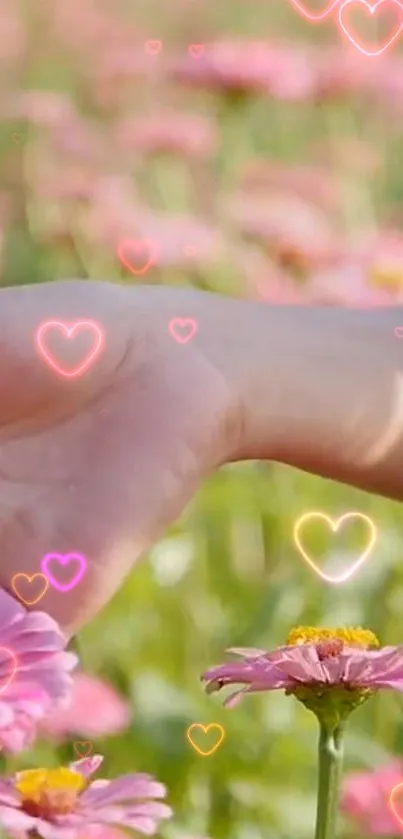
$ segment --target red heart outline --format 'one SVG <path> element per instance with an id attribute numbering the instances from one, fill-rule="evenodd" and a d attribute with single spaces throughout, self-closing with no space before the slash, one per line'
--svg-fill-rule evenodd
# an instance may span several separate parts
<path id="1" fill-rule="evenodd" d="M 132 273 L 137 276 L 143 276 L 155 261 L 157 256 L 157 249 L 155 244 L 150 240 L 129 240 L 123 240 L 119 245 L 117 250 L 119 258 L 123 265 Z M 134 252 L 141 250 L 147 251 L 151 254 L 149 259 L 143 267 L 139 269 L 133 268 L 132 264 L 124 254 L 123 252 L 126 248 L 130 248 L 134 250 Z"/>

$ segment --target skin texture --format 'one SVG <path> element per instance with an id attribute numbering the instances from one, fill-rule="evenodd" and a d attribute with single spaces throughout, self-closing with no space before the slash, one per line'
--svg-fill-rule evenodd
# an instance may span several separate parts
<path id="1" fill-rule="evenodd" d="M 66 594 L 50 588 L 36 607 L 51 613 L 70 636 L 111 598 L 136 560 L 165 532 L 194 494 L 201 482 L 223 463 L 258 458 L 276 460 L 391 497 L 403 498 L 403 418 L 401 403 L 403 345 L 393 334 L 394 326 L 403 322 L 398 310 L 355 311 L 266 306 L 182 289 L 145 287 L 125 288 L 112 284 L 76 280 L 0 290 L 0 584 L 9 591 L 15 573 L 38 573 L 44 553 L 78 551 L 87 557 L 88 569 L 80 585 Z M 34 343 L 38 326 L 50 318 L 69 322 L 90 318 L 103 326 L 106 338 L 102 353 L 85 373 L 75 379 L 63 379 L 43 361 Z M 171 318 L 195 318 L 198 332 L 185 346 L 174 341 L 168 329 Z"/>

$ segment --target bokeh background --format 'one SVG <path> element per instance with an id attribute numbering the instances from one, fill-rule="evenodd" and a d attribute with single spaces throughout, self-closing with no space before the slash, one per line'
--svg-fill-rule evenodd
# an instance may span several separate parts
<path id="1" fill-rule="evenodd" d="M 59 278 L 107 278 L 118 282 L 186 285 L 274 305 L 284 303 L 371 306 L 403 301 L 403 42 L 375 59 L 363 56 L 340 32 L 334 15 L 321 25 L 307 22 L 287 0 L 135 0 L 67 0 L 0 0 L 0 267 L 2 285 L 36 283 Z M 254 463 L 231 466 L 210 479 L 163 541 L 154 548 L 111 603 L 76 639 L 83 666 L 72 709 L 50 723 L 34 749 L 9 765 L 21 768 L 75 758 L 74 741 L 90 740 L 95 751 L 104 752 L 106 777 L 131 770 L 151 772 L 167 784 L 175 818 L 161 829 L 164 839 L 307 839 L 313 835 L 316 786 L 316 719 L 294 700 L 277 693 L 250 697 L 235 710 L 223 710 L 221 696 L 205 696 L 198 677 L 209 665 L 222 662 L 227 646 L 273 647 L 284 642 L 289 629 L 298 624 L 339 625 L 360 624 L 376 631 L 385 645 L 403 642 L 402 512 L 400 505 L 276 465 Z M 328 586 L 306 566 L 293 544 L 293 525 L 302 514 L 315 508 L 335 517 L 353 509 L 371 516 L 378 530 L 378 541 L 367 565 L 345 585 Z M 403 704 L 385 692 L 354 713 L 346 737 L 346 772 L 374 770 L 403 755 Z M 339 827 L 343 839 L 372 835 L 400 836 L 403 830 L 390 816 L 387 805 L 390 783 L 370 775 L 361 785 L 360 821 L 345 812 Z M 362 550 L 363 534 L 351 527 L 333 537 L 320 528 L 312 534 L 312 550 L 321 562 L 331 555 L 347 563 Z M 193 722 L 222 724 L 227 732 L 224 743 L 212 757 L 202 757 L 190 748 L 185 731 Z M 323 0 L 310 0 L 310 9 L 323 7 Z M 115 839 L 113 830 L 100 833 L 101 839 Z M 395 784 L 403 777 L 398 763 Z M 126 264 L 119 256 L 124 241 Z"/>

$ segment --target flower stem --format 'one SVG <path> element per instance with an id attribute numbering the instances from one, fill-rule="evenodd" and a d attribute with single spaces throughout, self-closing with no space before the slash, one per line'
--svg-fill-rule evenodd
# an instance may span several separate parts
<path id="1" fill-rule="evenodd" d="M 336 822 L 343 751 L 342 745 L 343 729 L 342 724 L 332 728 L 321 722 L 320 727 L 319 747 L 318 751 L 319 757 L 319 778 L 317 812 L 315 839 L 335 839 Z"/>

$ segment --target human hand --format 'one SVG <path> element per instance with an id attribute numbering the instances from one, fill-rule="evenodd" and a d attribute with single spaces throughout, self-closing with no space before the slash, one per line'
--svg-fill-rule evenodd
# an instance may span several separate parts
<path id="1" fill-rule="evenodd" d="M 201 320 L 200 302 L 205 296 L 173 289 L 127 288 L 105 283 L 70 281 L 0 291 L 0 584 L 12 593 L 12 577 L 17 573 L 33 574 L 40 571 L 41 557 L 50 552 L 79 552 L 88 559 L 86 575 L 77 587 L 63 594 L 50 587 L 35 608 L 46 610 L 70 633 L 108 601 L 139 556 L 162 534 L 190 499 L 204 476 L 219 465 L 230 445 L 233 395 L 222 374 L 206 359 L 197 337 L 184 346 L 175 342 L 169 331 L 170 319 L 183 316 Z M 103 327 L 105 338 L 104 350 L 85 373 L 76 378 L 64 379 L 48 366 L 35 347 L 35 334 L 41 323 L 49 319 L 71 322 L 90 318 Z M 203 329 L 208 332 L 208 317 L 204 318 Z"/>
<path id="2" fill-rule="evenodd" d="M 128 287 L 85 281 L 72 281 L 0 290 L 0 584 L 10 592 L 14 574 L 39 572 L 41 559 L 47 553 L 79 552 L 88 558 L 87 572 L 78 586 L 65 594 L 49 588 L 37 607 L 51 613 L 69 634 L 89 619 L 110 599 L 138 557 L 163 534 L 191 498 L 204 478 L 225 462 L 252 459 L 272 459 L 392 497 L 402 498 L 403 415 L 400 410 L 401 348 L 393 333 L 400 310 L 356 311 L 267 306 L 176 288 Z M 103 326 L 106 346 L 85 374 L 66 381 L 47 365 L 35 348 L 35 333 L 41 323 L 49 319 L 70 322 L 89 318 Z M 196 335 L 185 345 L 176 343 L 169 332 L 170 320 L 191 317 L 199 325 Z"/>

